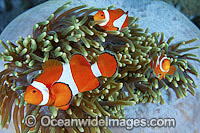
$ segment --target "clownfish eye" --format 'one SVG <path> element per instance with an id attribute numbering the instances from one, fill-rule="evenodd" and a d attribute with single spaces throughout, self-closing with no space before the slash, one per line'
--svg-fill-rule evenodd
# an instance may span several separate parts
<path id="1" fill-rule="evenodd" d="M 33 90 L 33 93 L 36 93 L 36 90 Z"/>
<path id="2" fill-rule="evenodd" d="M 103 17 L 105 15 L 102 14 L 101 16 Z"/>

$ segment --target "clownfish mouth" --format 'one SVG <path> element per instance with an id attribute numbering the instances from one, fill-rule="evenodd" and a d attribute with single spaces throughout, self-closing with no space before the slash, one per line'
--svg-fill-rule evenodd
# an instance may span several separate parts
<path id="1" fill-rule="evenodd" d="M 30 104 L 37 105 L 39 105 L 41 103 L 42 99 L 39 97 L 31 97 L 33 96 L 29 94 L 31 93 L 25 93 L 24 97 L 24 101 Z M 37 96 L 38 96 L 38 95 L 37 94 Z"/>
<path id="2" fill-rule="evenodd" d="M 30 104 L 36 105 L 40 105 L 36 103 L 34 99 L 32 99 L 24 97 L 24 101 Z"/>
<path id="3" fill-rule="evenodd" d="M 31 103 L 32 105 L 33 102 L 34 101 L 30 99 L 26 96 L 24 96 L 24 101 L 28 103 Z"/>

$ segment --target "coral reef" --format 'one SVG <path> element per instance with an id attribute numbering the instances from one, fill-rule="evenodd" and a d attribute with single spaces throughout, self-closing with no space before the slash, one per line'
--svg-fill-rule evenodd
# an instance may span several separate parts
<path id="1" fill-rule="evenodd" d="M 190 74 L 198 76 L 198 72 L 193 66 L 189 64 L 189 60 L 199 61 L 194 54 L 187 52 L 200 47 L 180 48 L 181 45 L 186 45 L 198 39 L 195 39 L 174 44 L 171 43 L 174 37 L 169 38 L 166 42 L 164 39 L 164 33 L 148 33 L 148 29 L 142 30 L 136 22 L 139 19 L 131 16 L 129 26 L 121 31 L 110 31 L 104 32 L 92 19 L 91 13 L 103 9 L 91 7 L 86 9 L 86 5 L 78 6 L 65 11 L 71 2 L 68 2 L 59 8 L 44 21 L 37 23 L 33 28 L 33 36 L 30 35 L 25 38 L 20 37 L 16 44 L 9 41 L 5 43 L 0 41 L 6 50 L 0 54 L 1 59 L 5 61 L 5 69 L 0 73 L 1 79 L 0 83 L 1 127 L 7 128 L 10 122 L 12 116 L 16 132 L 40 131 L 45 132 L 53 131 L 72 132 L 111 132 L 107 127 L 42 127 L 39 119 L 45 114 L 57 119 L 62 118 L 85 118 L 99 116 L 99 118 L 105 118 L 106 115 L 113 119 L 124 117 L 124 107 L 141 103 L 154 102 L 164 104 L 161 92 L 171 88 L 176 92 L 178 98 L 182 98 L 188 95 L 188 92 L 195 96 L 195 91 L 196 85 Z M 90 63 L 94 63 L 98 56 L 105 50 L 111 51 L 117 55 L 119 68 L 117 73 L 111 78 L 99 78 L 102 83 L 101 87 L 92 91 L 81 93 L 75 96 L 70 107 L 67 111 L 59 110 L 53 107 L 42 107 L 24 103 L 23 96 L 26 88 L 31 82 L 33 78 L 37 76 L 42 72 L 41 64 L 49 59 L 56 59 L 66 63 L 74 53 L 81 53 L 87 58 Z M 177 70 L 174 75 L 166 75 L 166 79 L 159 81 L 159 78 L 154 75 L 150 66 L 150 62 L 154 56 L 162 52 L 170 58 L 172 65 L 176 66 Z M 35 128 L 27 127 L 24 123 L 24 118 L 30 114 L 34 115 L 38 121 Z M 104 9 L 110 9 L 114 6 L 112 6 Z M 13 109 L 13 114 L 11 114 Z"/>

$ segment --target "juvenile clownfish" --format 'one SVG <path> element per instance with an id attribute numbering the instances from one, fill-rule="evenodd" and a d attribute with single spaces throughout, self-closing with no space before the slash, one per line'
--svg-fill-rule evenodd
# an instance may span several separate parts
<path id="1" fill-rule="evenodd" d="M 44 71 L 41 75 L 32 82 L 32 84 L 27 87 L 24 97 L 24 100 L 28 103 L 36 105 L 45 106 L 55 106 L 62 110 L 66 110 L 69 108 L 72 97 L 81 92 L 92 90 L 99 87 L 100 83 L 97 77 L 103 76 L 106 77 L 112 77 L 117 70 L 118 66 L 115 56 L 109 53 L 102 53 L 98 58 L 97 62 L 91 65 L 84 56 L 80 54 L 76 54 L 72 56 L 69 63 L 63 64 L 60 61 L 51 59 L 42 64 L 42 67 Z"/>
<path id="2" fill-rule="evenodd" d="M 151 68 L 154 70 L 156 76 L 158 77 L 160 75 L 159 81 L 160 80 L 162 79 L 162 76 L 165 80 L 165 74 L 170 75 L 174 74 L 175 70 L 176 72 L 176 67 L 172 65 L 171 67 L 170 63 L 170 59 L 166 57 L 162 54 L 161 56 L 155 56 L 151 62 L 150 63 Z"/>
<path id="3" fill-rule="evenodd" d="M 106 31 L 115 31 L 120 30 L 128 26 L 129 22 L 128 11 L 126 13 L 121 9 L 117 9 L 113 10 L 101 10 L 97 12 L 94 16 L 94 21 L 97 21 L 98 23 L 98 20 L 105 20 L 105 21 L 98 24 L 100 27 Z"/>

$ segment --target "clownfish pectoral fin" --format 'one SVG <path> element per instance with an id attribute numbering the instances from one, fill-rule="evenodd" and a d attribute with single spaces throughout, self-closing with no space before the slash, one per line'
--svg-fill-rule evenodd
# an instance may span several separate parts
<path id="1" fill-rule="evenodd" d="M 111 55 L 113 54 L 107 52 L 103 53 L 98 57 L 97 64 L 102 76 L 107 77 L 112 77 L 114 75 L 118 68 L 117 57 L 116 59 L 115 55 Z"/>
<path id="2" fill-rule="evenodd" d="M 44 71 L 48 71 L 52 69 L 53 68 L 55 68 L 62 67 L 62 63 L 60 61 L 52 59 L 49 59 L 49 60 L 42 64 L 42 67 Z"/>
<path id="3" fill-rule="evenodd" d="M 51 88 L 51 92 L 53 96 L 54 94 L 55 98 L 54 106 L 59 107 L 65 108 L 63 107 L 68 104 L 69 104 L 72 98 L 72 92 L 68 85 L 64 83 L 57 82 L 56 84 L 55 82 Z"/>
<path id="4" fill-rule="evenodd" d="M 87 86 L 83 86 L 85 87 L 79 90 L 81 92 L 83 92 L 93 90 L 97 88 L 99 88 L 100 84 L 100 80 L 99 82 L 98 78 L 95 78 L 93 79 L 89 82 Z"/>
<path id="5" fill-rule="evenodd" d="M 81 54 L 76 54 L 72 55 L 72 56 L 70 60 L 70 65 L 74 65 L 85 66 L 89 66 L 90 68 L 90 65 L 86 58 Z M 80 67 L 80 69 L 81 69 L 81 68 Z"/>
<path id="6" fill-rule="evenodd" d="M 171 75 L 175 73 L 176 69 L 177 68 L 173 65 L 171 66 L 170 67 L 170 68 L 168 72 L 167 71 L 167 75 Z"/>

